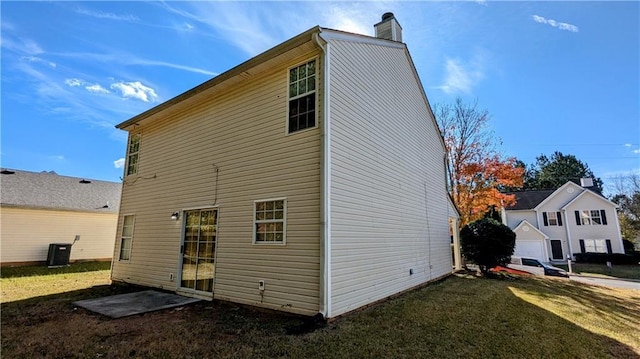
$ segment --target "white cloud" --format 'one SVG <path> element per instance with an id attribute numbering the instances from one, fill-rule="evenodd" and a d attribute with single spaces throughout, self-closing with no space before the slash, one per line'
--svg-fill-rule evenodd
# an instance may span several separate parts
<path id="1" fill-rule="evenodd" d="M 38 43 L 30 39 L 21 39 L 23 38 L 12 39 L 7 35 L 3 34 L 0 45 L 5 49 L 14 51 L 21 54 L 34 55 L 42 54 L 44 52 Z"/>
<path id="2" fill-rule="evenodd" d="M 122 97 L 127 98 L 132 98 L 140 100 L 146 102 L 155 101 L 158 97 L 154 89 L 151 88 L 144 85 L 138 81 L 133 82 L 118 82 L 111 85 L 111 89 L 118 90 Z"/>
<path id="3" fill-rule="evenodd" d="M 630 148 L 632 145 L 628 143 L 624 144 L 625 147 Z"/>
<path id="4" fill-rule="evenodd" d="M 632 151 L 634 154 L 640 154 L 640 149 L 636 149 Z"/>
<path id="5" fill-rule="evenodd" d="M 76 78 L 72 78 L 68 79 L 65 79 L 65 84 L 66 84 L 71 87 L 75 87 L 80 86 L 85 82 L 83 80 Z"/>
<path id="6" fill-rule="evenodd" d="M 471 63 L 467 64 L 458 59 L 447 59 L 445 66 L 445 77 L 444 84 L 438 87 L 447 94 L 463 92 L 461 93 L 470 93 L 475 86 L 484 78 L 483 64 L 484 62 L 481 56 L 476 56 Z"/>
<path id="7" fill-rule="evenodd" d="M 562 22 L 559 22 L 555 20 L 551 19 L 547 19 L 541 16 L 537 15 L 532 15 L 532 18 L 535 22 L 548 25 L 558 29 L 573 32 L 579 32 L 579 28 L 577 26 L 570 24 Z"/>
<path id="8" fill-rule="evenodd" d="M 113 63 L 125 65 L 155 66 L 172 68 L 182 70 L 189 72 L 198 73 L 210 76 L 217 76 L 219 73 L 199 68 L 178 64 L 141 58 L 135 56 L 127 53 L 108 53 L 104 54 L 98 53 L 68 52 L 70 53 L 53 53 L 57 56 L 76 59 L 89 60 L 107 63 Z"/>
<path id="9" fill-rule="evenodd" d="M 134 22 L 140 20 L 137 16 L 129 14 L 118 14 L 106 12 L 87 10 L 89 9 L 77 8 L 76 13 L 97 18 L 102 19 L 106 19 L 119 21 L 123 21 Z"/>
<path id="10" fill-rule="evenodd" d="M 94 85 L 87 86 L 84 88 L 88 91 L 94 93 L 104 93 L 102 94 L 110 93 L 110 91 L 102 87 L 101 85 L 97 84 L 92 84 Z"/>
<path id="11" fill-rule="evenodd" d="M 52 68 L 56 68 L 56 63 L 45 60 L 39 57 L 33 56 L 23 56 L 20 58 L 22 61 L 26 61 L 34 63 L 40 63 L 45 64 Z"/>
<path id="12" fill-rule="evenodd" d="M 113 162 L 115 168 L 123 168 L 125 164 L 125 159 L 123 158 L 121 158 Z"/>
<path id="13" fill-rule="evenodd" d="M 370 16 L 373 11 L 377 14 L 381 11 L 375 11 L 372 9 L 367 9 L 365 12 L 360 5 L 356 6 L 342 3 L 337 3 L 332 6 L 328 12 L 318 10 L 317 12 L 321 14 L 326 13 L 327 15 L 322 18 L 321 23 L 326 27 L 348 32 L 366 35 L 373 36 L 373 23 Z M 370 2 L 369 6 L 373 6 L 374 4 Z"/>

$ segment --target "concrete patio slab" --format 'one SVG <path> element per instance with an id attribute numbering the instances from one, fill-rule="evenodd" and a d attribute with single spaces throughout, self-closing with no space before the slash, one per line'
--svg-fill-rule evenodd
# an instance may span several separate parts
<path id="1" fill-rule="evenodd" d="M 175 307 L 181 306 L 200 301 L 200 299 L 184 297 L 176 294 L 160 292 L 151 290 L 137 292 L 117 295 L 100 298 L 77 301 L 72 304 L 100 314 L 113 318 L 119 318 L 149 312 Z"/>

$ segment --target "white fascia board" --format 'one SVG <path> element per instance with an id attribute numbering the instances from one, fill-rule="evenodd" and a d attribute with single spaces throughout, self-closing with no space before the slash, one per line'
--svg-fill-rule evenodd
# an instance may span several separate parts
<path id="1" fill-rule="evenodd" d="M 447 193 L 446 195 L 448 203 L 450 207 L 453 211 L 453 213 L 449 213 L 448 216 L 451 218 L 459 219 L 460 218 L 460 214 L 452 199 L 450 194 Z"/>
<path id="2" fill-rule="evenodd" d="M 535 207 L 534 206 L 533 210 L 537 211 L 548 202 L 548 201 L 559 193 L 560 193 L 566 188 L 572 186 L 576 188 L 576 189 L 580 191 L 585 190 L 582 187 L 570 181 L 569 181 L 563 185 L 556 190 L 541 202 Z"/>
<path id="3" fill-rule="evenodd" d="M 526 225 L 527 225 L 540 235 L 545 239 L 549 239 L 549 238 L 546 234 L 542 232 L 535 226 L 526 220 L 522 220 L 513 230 L 515 232 L 519 230 Z"/>
<path id="4" fill-rule="evenodd" d="M 402 49 L 406 47 L 404 43 L 390 40 L 382 39 L 365 35 L 362 35 L 324 28 L 320 28 L 320 34 L 321 38 L 328 42 L 333 41 L 345 41 L 366 44 L 370 44 Z"/>

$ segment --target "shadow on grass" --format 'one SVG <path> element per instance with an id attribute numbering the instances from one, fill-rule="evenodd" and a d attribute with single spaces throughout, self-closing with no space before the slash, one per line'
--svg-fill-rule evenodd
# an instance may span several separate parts
<path id="1" fill-rule="evenodd" d="M 0 278 L 9 278 L 22 277 L 35 276 L 50 275 L 68 273 L 90 272 L 94 271 L 109 270 L 111 266 L 111 262 L 107 261 L 96 261 L 92 262 L 78 262 L 66 266 L 54 268 L 49 268 L 45 265 L 33 266 L 7 267 L 2 267 L 0 270 Z"/>
<path id="2" fill-rule="evenodd" d="M 290 329 L 304 323 L 299 317 L 259 310 L 224 302 L 201 302 L 188 306 L 113 320 L 72 306 L 73 301 L 129 292 L 141 289 L 133 286 L 102 286 L 55 295 L 2 304 L 2 353 L 8 357 L 93 357 L 116 358 L 124 357 L 209 358 L 281 357 L 286 358 L 352 358 L 373 357 L 396 358 L 512 358 L 516 357 L 591 358 L 639 358 L 640 343 L 623 338 L 619 340 L 588 330 L 538 304 L 531 304 L 530 299 L 556 301 L 560 298 L 572 298 L 597 316 L 611 316 L 626 324 L 623 329 L 635 330 L 640 320 L 640 299 L 609 295 L 599 289 L 564 281 L 525 279 L 504 281 L 467 277 L 452 277 L 340 319 L 314 331 L 289 336 Z"/>

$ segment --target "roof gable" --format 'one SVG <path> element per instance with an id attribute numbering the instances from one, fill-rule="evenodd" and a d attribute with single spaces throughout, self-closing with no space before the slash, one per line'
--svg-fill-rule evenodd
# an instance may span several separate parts
<path id="1" fill-rule="evenodd" d="M 583 192 L 570 201 L 564 206 L 561 209 L 565 210 L 571 206 L 581 201 L 586 197 L 591 197 L 606 203 L 614 208 L 615 208 L 619 207 L 614 203 L 605 198 L 598 194 L 588 189 L 584 189 Z"/>
<path id="2" fill-rule="evenodd" d="M 515 232 L 524 231 L 528 231 L 533 230 L 534 233 L 538 234 L 541 238 L 548 239 L 549 237 L 538 229 L 537 227 L 533 225 L 525 219 L 520 222 L 513 230 Z M 528 230 L 526 229 L 529 228 Z"/>
<path id="3" fill-rule="evenodd" d="M 569 181 L 557 189 L 545 199 L 537 205 L 534 209 L 537 210 L 557 195 L 562 192 L 566 189 L 570 192 L 572 190 L 568 188 L 572 188 L 574 192 L 575 191 L 582 191 L 585 189 L 580 186 L 570 181 Z"/>
<path id="4" fill-rule="evenodd" d="M 2 187 L 0 194 L 0 205 L 10 207 L 33 208 L 67 210 L 94 212 L 117 213 L 119 209 L 122 183 L 93 180 L 89 180 L 75 177 L 61 176 L 51 172 L 34 172 L 3 169 L 3 173 L 0 178 Z"/>

